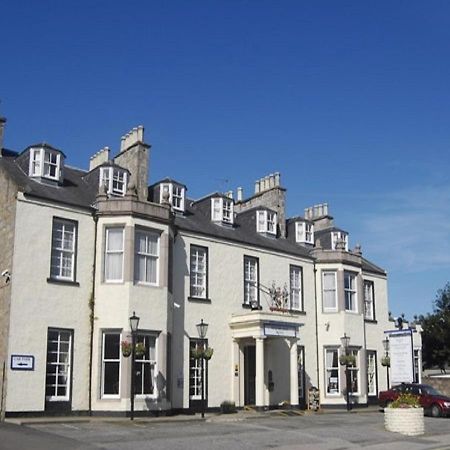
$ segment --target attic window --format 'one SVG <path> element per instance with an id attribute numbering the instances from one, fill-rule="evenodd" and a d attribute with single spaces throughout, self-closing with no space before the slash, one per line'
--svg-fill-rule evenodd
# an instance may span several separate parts
<path id="1" fill-rule="evenodd" d="M 31 177 L 40 177 L 52 180 L 59 181 L 61 177 L 62 160 L 61 155 L 58 151 L 54 151 L 47 148 L 32 148 L 30 151 L 30 160 L 29 173 Z"/>
<path id="2" fill-rule="evenodd" d="M 296 242 L 299 243 L 303 243 L 314 244 L 314 225 L 310 223 L 304 222 L 297 222 L 295 223 L 296 231 Z"/>
<path id="3" fill-rule="evenodd" d="M 127 178 L 127 173 L 125 170 L 114 167 L 101 167 L 100 170 L 100 183 L 102 186 L 106 186 L 108 194 L 120 196 L 124 196 L 126 192 Z"/>
<path id="4" fill-rule="evenodd" d="M 234 207 L 233 200 L 221 197 L 211 198 L 211 220 L 214 222 L 220 222 L 228 224 L 233 224 L 234 220 Z"/>
<path id="5" fill-rule="evenodd" d="M 257 232 L 264 233 L 273 234 L 271 235 L 276 235 L 277 225 L 277 213 L 265 210 L 261 210 L 257 212 Z"/>
<path id="6" fill-rule="evenodd" d="M 184 212 L 185 206 L 185 187 L 181 185 L 173 183 L 161 183 L 160 188 L 160 203 L 163 203 L 163 196 L 165 192 L 169 192 L 169 201 L 172 206 L 174 210 Z"/>
<path id="7" fill-rule="evenodd" d="M 340 231 L 335 231 L 331 233 L 332 243 L 332 249 L 336 251 L 336 246 L 339 241 L 343 241 L 345 251 L 348 251 L 348 234 Z"/>

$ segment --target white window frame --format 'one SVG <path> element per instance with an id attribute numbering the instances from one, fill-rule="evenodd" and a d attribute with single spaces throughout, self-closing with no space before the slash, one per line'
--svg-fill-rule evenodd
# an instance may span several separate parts
<path id="1" fill-rule="evenodd" d="M 49 328 L 48 333 L 53 332 L 58 333 L 57 341 L 53 340 L 50 342 L 56 343 L 57 347 L 56 351 L 48 351 L 49 337 L 47 337 L 47 352 L 46 373 L 46 377 L 50 376 L 47 367 L 50 366 L 55 367 L 55 375 L 54 373 L 55 383 L 51 385 L 56 391 L 56 395 L 46 395 L 46 401 L 67 401 L 70 399 L 71 385 L 72 357 L 72 352 L 73 334 L 72 330 Z M 66 378 L 66 395 L 58 395 L 57 391 L 59 384 L 60 386 L 59 379 L 61 372 Z M 56 361 L 52 362 L 49 362 L 48 357 L 48 353 L 56 353 Z M 61 341 L 61 333 L 65 333 L 69 334 L 69 341 Z M 68 348 L 67 352 L 61 351 L 61 343 L 68 343 Z M 64 353 L 67 357 L 67 362 L 61 362 L 61 355 Z M 61 371 L 61 365 L 65 370 Z M 46 391 L 48 386 L 47 381 L 46 382 Z"/>
<path id="2" fill-rule="evenodd" d="M 350 365 L 346 368 L 349 372 L 349 384 L 351 388 L 349 392 L 353 395 L 359 395 L 361 386 L 360 383 L 360 376 L 359 353 L 359 349 L 349 348 L 348 351 L 348 355 L 351 355 L 355 357 L 355 365 Z M 356 377 L 357 388 L 358 388 L 355 392 L 352 387 L 352 382 L 355 378 Z"/>
<path id="3" fill-rule="evenodd" d="M 256 222 L 257 228 L 257 232 L 262 233 L 266 233 L 276 235 L 277 231 L 277 213 L 275 212 L 264 210 L 259 210 L 255 213 L 257 213 Z"/>
<path id="4" fill-rule="evenodd" d="M 290 265 L 290 294 L 289 298 L 290 302 L 290 310 L 303 311 L 303 271 L 301 266 Z M 294 301 L 295 297 L 298 300 Z"/>
<path id="5" fill-rule="evenodd" d="M 169 202 L 172 206 L 173 209 L 177 211 L 184 212 L 185 208 L 185 192 L 186 190 L 184 186 L 178 184 L 172 183 L 160 183 L 160 203 L 164 202 L 163 201 L 163 195 L 165 191 L 169 191 Z"/>
<path id="6" fill-rule="evenodd" d="M 253 257 L 249 256 L 244 256 L 244 304 L 250 306 L 255 305 L 259 305 L 259 262 L 258 258 Z M 251 277 L 252 267 L 253 267 L 254 278 Z"/>
<path id="7" fill-rule="evenodd" d="M 363 280 L 364 306 L 364 318 L 368 320 L 375 320 L 375 300 L 374 295 L 375 285 L 372 280 Z"/>
<path id="8" fill-rule="evenodd" d="M 323 311 L 326 312 L 335 312 L 338 310 L 337 291 L 337 271 L 333 270 L 326 270 L 322 271 L 322 301 Z M 325 292 L 331 292 L 334 291 L 334 307 L 327 306 L 326 307 L 324 302 L 325 296 Z M 334 289 L 325 289 L 325 275 L 330 275 L 328 274 L 333 274 L 334 278 Z"/>
<path id="9" fill-rule="evenodd" d="M 341 379 L 339 359 L 339 351 L 338 347 L 324 347 L 324 367 L 325 385 L 324 383 L 325 389 L 325 396 L 334 397 L 339 397 L 341 394 L 340 389 L 341 383 Z M 337 382 L 337 387 L 333 388 L 333 392 L 329 392 L 329 385 L 331 378 L 331 372 L 334 371 L 337 373 L 337 380 L 332 382 Z M 336 354 L 335 360 L 335 365 L 328 365 L 327 360 L 327 355 L 331 352 Z"/>
<path id="10" fill-rule="evenodd" d="M 154 343 L 154 357 L 152 360 L 151 355 L 150 349 L 146 344 L 146 350 L 145 354 L 141 357 L 136 356 L 135 361 L 135 371 L 138 372 L 139 368 L 143 369 L 144 371 L 147 370 L 153 371 L 153 375 L 151 379 L 153 389 L 153 393 L 137 393 L 136 391 L 137 387 L 137 379 L 135 385 L 136 398 L 157 398 L 158 395 L 156 379 L 156 376 L 158 372 L 157 362 L 158 358 L 157 352 L 158 346 L 158 337 L 156 334 L 152 333 L 139 332 L 136 337 L 136 343 L 141 342 L 145 343 L 145 339 L 152 339 Z M 143 384 L 144 376 L 141 379 L 141 392 L 143 389 Z"/>
<path id="11" fill-rule="evenodd" d="M 222 222 L 228 224 L 234 224 L 234 204 L 233 200 L 221 197 L 215 197 L 211 199 L 211 220 L 214 222 Z"/>
<path id="12" fill-rule="evenodd" d="M 113 399 L 120 398 L 121 390 L 121 373 L 122 369 L 121 346 L 121 333 L 117 331 L 112 331 L 104 330 L 102 334 L 102 343 L 101 356 L 102 360 L 101 391 L 101 399 Z M 105 376 L 105 365 L 108 363 L 119 363 L 118 371 L 119 375 L 118 382 L 118 394 L 105 394 L 104 390 Z M 118 336 L 119 342 L 119 353 L 118 358 L 114 358 L 108 359 L 105 358 L 105 339 L 106 335 L 114 335 Z"/>
<path id="13" fill-rule="evenodd" d="M 345 311 L 354 313 L 358 313 L 358 305 L 357 284 L 357 274 L 353 272 L 348 271 L 344 271 L 344 305 Z M 347 279 L 351 281 L 347 287 L 346 285 L 346 281 Z M 349 302 L 347 301 L 349 298 Z"/>
<path id="14" fill-rule="evenodd" d="M 340 239 L 344 239 L 345 247 L 345 251 L 348 251 L 348 234 L 340 231 L 334 231 L 331 233 L 332 245 L 332 249 L 335 250 L 336 250 L 336 245 L 338 240 Z"/>
<path id="15" fill-rule="evenodd" d="M 105 238 L 104 261 L 104 279 L 105 283 L 122 283 L 124 280 L 124 248 L 125 234 L 125 230 L 123 226 L 110 226 L 105 229 Z M 121 274 L 120 278 L 108 278 L 108 264 L 109 256 L 116 255 L 121 253 Z M 121 249 L 113 250 L 108 250 L 109 240 L 109 233 L 113 230 L 121 230 L 122 234 L 122 245 Z"/>
<path id="16" fill-rule="evenodd" d="M 159 286 L 160 258 L 160 233 L 153 231 L 141 229 L 140 228 L 135 230 L 135 235 L 134 280 L 136 284 L 140 284 L 152 286 Z M 147 279 L 147 269 L 148 265 L 152 260 L 156 266 L 155 280 L 151 280 Z M 151 253 L 150 248 L 150 242 L 152 239 L 156 239 L 156 253 Z M 141 251 L 139 244 L 139 237 L 143 237 L 145 240 L 145 249 Z M 140 263 L 144 264 L 145 279 L 140 279 Z"/>
<path id="17" fill-rule="evenodd" d="M 30 177 L 40 177 L 56 181 L 59 181 L 61 177 L 61 155 L 58 151 L 54 151 L 46 148 L 30 148 L 29 173 Z M 51 175 L 49 172 L 50 167 L 55 167 L 55 175 Z M 52 162 L 52 158 L 56 158 L 56 161 Z"/>
<path id="18" fill-rule="evenodd" d="M 204 340 L 196 338 L 191 338 L 189 341 L 189 388 L 188 394 L 190 400 L 201 400 L 202 396 L 202 379 L 205 380 L 206 378 L 206 373 L 203 374 L 204 376 L 202 377 L 202 363 L 204 361 L 200 358 L 193 358 L 191 355 L 191 350 L 196 349 L 200 346 L 207 346 L 207 340 Z M 204 364 L 203 367 L 204 372 L 206 372 L 206 364 Z M 194 393 L 191 395 L 191 388 L 193 388 Z"/>
<path id="19" fill-rule="evenodd" d="M 296 242 L 299 243 L 303 243 L 314 244 L 314 225 L 310 223 L 304 222 L 296 222 L 295 224 L 295 228 Z"/>
<path id="20" fill-rule="evenodd" d="M 100 186 L 107 186 L 107 193 L 111 195 L 118 196 L 124 196 L 126 193 L 128 178 L 128 174 L 126 170 L 115 167 L 100 167 Z"/>
<path id="21" fill-rule="evenodd" d="M 75 266 L 76 256 L 77 234 L 77 222 L 65 219 L 53 217 L 51 257 L 50 277 L 51 279 L 67 281 L 75 281 Z M 70 259 L 70 275 L 67 276 L 62 273 L 66 268 L 63 263 L 65 259 Z M 61 246 L 56 246 L 56 239 L 57 227 L 61 226 Z M 68 235 L 72 235 L 72 241 L 70 246 L 70 240 L 67 239 Z M 57 273 L 53 271 L 55 267 L 57 269 Z"/>
<path id="22" fill-rule="evenodd" d="M 190 296 L 194 298 L 202 298 L 206 299 L 208 294 L 208 250 L 206 247 L 195 245 L 191 245 L 190 250 Z M 200 267 L 200 257 L 203 257 L 203 271 Z"/>
<path id="23" fill-rule="evenodd" d="M 368 396 L 378 396 L 377 379 L 377 355 L 376 351 L 368 350 L 367 353 L 367 388 Z"/>

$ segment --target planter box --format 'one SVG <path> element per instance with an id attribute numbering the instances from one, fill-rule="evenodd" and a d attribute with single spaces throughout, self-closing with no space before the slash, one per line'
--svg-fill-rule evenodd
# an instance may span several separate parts
<path id="1" fill-rule="evenodd" d="M 423 408 L 391 408 L 389 407 L 384 409 L 385 428 L 389 431 L 399 433 L 410 436 L 416 436 L 424 434 L 424 412 Z"/>

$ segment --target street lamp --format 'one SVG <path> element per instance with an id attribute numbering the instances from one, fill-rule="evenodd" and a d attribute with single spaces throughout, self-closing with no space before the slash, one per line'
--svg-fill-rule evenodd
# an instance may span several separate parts
<path id="1" fill-rule="evenodd" d="M 382 341 L 385 352 L 385 363 L 387 371 L 387 389 L 389 389 L 390 382 L 389 377 L 389 369 L 390 365 L 389 352 L 390 345 L 388 337 L 386 336 L 387 337 L 383 340 Z"/>
<path id="2" fill-rule="evenodd" d="M 130 413 L 130 419 L 134 421 L 134 409 L 135 387 L 135 358 L 136 336 L 140 319 L 133 311 L 133 315 L 129 319 L 130 326 L 132 337 L 132 347 L 131 370 L 131 381 L 130 404 L 131 408 Z"/>
<path id="3" fill-rule="evenodd" d="M 351 408 L 350 403 L 350 382 L 349 375 L 350 375 L 348 367 L 349 366 L 348 359 L 348 350 L 350 339 L 350 337 L 345 334 L 344 332 L 344 336 L 340 338 L 342 346 L 343 346 L 345 353 L 345 363 L 346 385 L 346 397 L 347 411 L 350 411 Z"/>
<path id="4" fill-rule="evenodd" d="M 201 417 L 204 418 L 205 406 L 205 386 L 204 388 L 205 382 L 205 366 L 204 359 L 202 356 L 201 361 L 201 369 L 200 367 L 201 373 Z M 205 338 L 207 333 L 208 325 L 202 318 L 200 323 L 196 325 L 197 330 L 200 338 L 203 349 L 205 345 Z"/>

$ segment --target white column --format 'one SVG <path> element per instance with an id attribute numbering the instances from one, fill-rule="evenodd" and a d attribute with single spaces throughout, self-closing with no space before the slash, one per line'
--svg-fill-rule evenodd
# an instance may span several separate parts
<path id="1" fill-rule="evenodd" d="M 291 406 L 298 406 L 299 402 L 299 398 L 298 397 L 299 393 L 298 384 L 298 353 L 297 338 L 291 339 L 290 356 L 290 400 Z"/>
<path id="2" fill-rule="evenodd" d="M 239 343 L 237 339 L 233 338 L 232 341 L 232 365 L 231 369 L 232 389 L 232 394 L 231 399 L 235 402 L 236 406 L 241 406 L 240 401 L 240 381 L 239 383 L 240 377 L 240 352 Z"/>
<path id="3" fill-rule="evenodd" d="M 260 407 L 264 406 L 264 341 L 265 337 L 255 337 L 256 345 L 256 369 L 255 382 L 256 406 Z"/>

